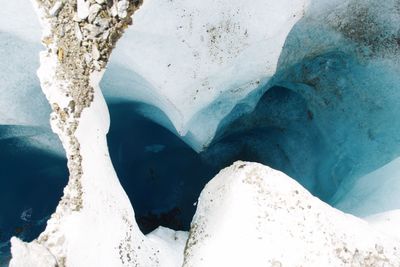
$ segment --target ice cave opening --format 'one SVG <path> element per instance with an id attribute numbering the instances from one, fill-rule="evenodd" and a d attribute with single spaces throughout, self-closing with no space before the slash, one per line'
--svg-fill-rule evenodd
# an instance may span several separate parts
<path id="1" fill-rule="evenodd" d="M 148 233 L 161 225 L 176 230 L 189 230 L 190 223 L 196 208 L 195 204 L 201 191 L 209 180 L 217 173 L 217 169 L 205 162 L 200 155 L 178 137 L 176 133 L 170 131 L 144 115 L 148 113 L 157 114 L 164 119 L 164 123 L 168 122 L 168 118 L 158 109 L 145 104 L 109 99 L 108 103 L 111 120 L 111 127 L 107 138 L 111 158 L 121 183 L 130 199 L 134 209 L 137 222 L 143 232 Z"/>
<path id="2" fill-rule="evenodd" d="M 380 206 L 360 211 L 346 202 L 368 200 L 362 193 L 346 195 L 353 189 L 352 185 L 362 177 L 389 162 L 397 155 L 398 148 L 393 141 L 393 136 L 380 131 L 379 125 L 386 122 L 379 120 L 384 116 L 395 116 L 398 106 L 395 101 L 387 103 L 391 108 L 377 108 L 369 101 L 365 102 L 365 96 L 357 94 L 357 86 L 352 88 L 335 86 L 322 89 L 316 80 L 313 85 L 302 83 L 296 84 L 285 81 L 280 83 L 288 86 L 274 86 L 265 91 L 254 109 L 249 113 L 245 103 L 239 103 L 221 123 L 211 144 L 198 154 L 175 132 L 170 131 L 173 127 L 163 112 L 148 105 L 123 101 L 109 101 L 109 108 L 111 116 L 111 126 L 108 138 L 111 157 L 119 178 L 134 206 L 137 222 L 145 234 L 160 225 L 181 230 L 188 230 L 195 208 L 195 204 L 200 192 L 208 181 L 221 169 L 232 164 L 236 159 L 258 162 L 282 171 L 298 181 L 314 195 L 328 203 L 360 216 L 366 216 L 389 208 L 383 200 Z M 351 58 L 346 56 L 346 64 L 342 59 L 343 55 L 334 53 L 314 58 L 311 62 L 304 62 L 295 68 L 303 70 L 305 66 L 329 64 L 330 68 L 323 69 L 333 77 L 343 64 L 347 65 Z M 382 199 L 387 191 L 384 186 L 380 194 L 378 185 L 374 190 Z M 391 130 L 396 131 L 397 125 L 392 123 Z M 366 186 L 357 188 L 368 191 Z M 365 109 L 354 109 L 365 105 Z M 383 184 L 387 177 L 381 177 Z M 313 94 L 309 95 L 308 90 L 312 90 Z M 372 180 L 366 180 L 370 185 Z M 157 118 L 157 122 L 150 118 Z"/>

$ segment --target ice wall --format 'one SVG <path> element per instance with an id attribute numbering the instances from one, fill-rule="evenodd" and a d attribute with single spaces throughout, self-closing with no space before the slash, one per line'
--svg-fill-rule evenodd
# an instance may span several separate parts
<path id="1" fill-rule="evenodd" d="M 344 180 L 357 178 L 387 163 L 399 155 L 400 149 L 397 134 L 400 129 L 400 125 L 396 117 L 400 110 L 399 77 L 400 64 L 399 25 L 398 1 L 386 1 L 382 4 L 375 1 L 340 1 L 337 5 L 326 8 L 327 4 L 323 2 L 311 9 L 311 13 L 298 23 L 286 41 L 285 48 L 281 54 L 277 77 L 277 82 L 305 98 L 312 118 L 320 133 L 318 141 L 326 144 L 328 152 L 319 154 L 323 160 L 317 168 L 317 176 L 322 188 L 338 185 Z"/>
<path id="2" fill-rule="evenodd" d="M 369 216 L 375 214 L 395 210 L 400 208 L 400 197 L 399 199 L 400 185 L 399 181 L 400 159 L 396 158 L 395 160 L 372 172 L 357 179 L 351 179 L 343 181 L 338 190 L 332 202 L 336 208 L 361 217 Z"/>
<path id="3" fill-rule="evenodd" d="M 36 73 L 39 63 L 38 53 L 42 49 L 39 43 L 40 37 L 40 24 L 29 0 L 22 0 L 8 1 L 2 0 L 0 12 L 0 266 L 7 266 L 10 256 L 10 238 L 15 235 L 25 240 L 33 240 L 44 230 L 47 220 L 56 207 L 59 200 L 68 175 L 64 153 L 60 141 L 51 131 L 48 117 L 50 110 L 50 106 L 40 89 L 40 85 Z"/>
<path id="4" fill-rule="evenodd" d="M 300 19 L 308 3 L 306 0 L 265 1 L 257 0 L 250 3 L 240 0 L 227 1 L 219 0 L 172 1 L 152 0 L 145 2 L 135 16 L 135 24 L 130 27 L 113 55 L 110 66 L 103 82 L 106 97 L 122 98 L 144 102 L 160 108 L 170 119 L 177 132 L 194 148 L 199 151 L 212 140 L 219 121 L 230 112 L 236 103 L 274 74 L 281 49 L 287 35 L 294 23 Z"/>
<path id="5" fill-rule="evenodd" d="M 315 194 L 325 200 L 334 203 L 338 195 L 331 199 L 343 180 L 350 182 L 384 165 L 399 155 L 398 133 L 400 126 L 397 115 L 400 111 L 399 76 L 400 58 L 398 1 L 388 1 L 381 3 L 374 1 L 342 1 L 336 2 L 314 1 L 312 7 L 295 26 L 286 39 L 276 74 L 266 86 L 254 91 L 234 108 L 230 115 L 220 122 L 216 137 L 208 153 L 228 156 L 212 158 L 222 161 L 238 157 L 259 161 L 284 171 L 299 181 Z"/>

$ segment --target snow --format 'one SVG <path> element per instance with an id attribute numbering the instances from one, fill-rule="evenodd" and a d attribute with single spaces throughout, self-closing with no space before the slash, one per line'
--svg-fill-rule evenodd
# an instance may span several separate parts
<path id="1" fill-rule="evenodd" d="M 12 267 L 26 266 L 49 267 L 54 267 L 58 266 L 56 260 L 53 256 L 47 249 L 40 245 L 36 241 L 29 243 L 25 243 L 14 237 L 11 239 L 12 247 L 12 253 L 14 257 L 18 257 L 20 260 L 18 264 L 11 262 L 9 266 Z"/>
<path id="2" fill-rule="evenodd" d="M 180 231 L 176 231 L 163 227 L 158 227 L 157 229 L 147 235 L 146 236 L 151 243 L 157 244 L 157 247 L 159 247 L 161 252 L 159 255 L 159 261 L 161 266 L 169 267 L 173 267 L 182 266 L 184 256 L 183 252 L 188 238 L 188 232 Z"/>
<path id="3" fill-rule="evenodd" d="M 400 244 L 393 233 L 387 237 L 363 220 L 336 210 L 313 196 L 298 183 L 283 173 L 257 163 L 243 162 L 239 161 L 222 171 L 207 184 L 200 196 L 185 251 L 184 266 L 308 266 L 398 266 L 400 262 L 398 247 Z"/>
<path id="4" fill-rule="evenodd" d="M 392 236 L 398 238 L 396 239 L 400 240 L 400 231 L 399 227 L 400 221 L 400 209 L 396 209 L 376 214 L 363 218 L 367 221 L 374 227 L 380 231 L 388 236 Z"/>

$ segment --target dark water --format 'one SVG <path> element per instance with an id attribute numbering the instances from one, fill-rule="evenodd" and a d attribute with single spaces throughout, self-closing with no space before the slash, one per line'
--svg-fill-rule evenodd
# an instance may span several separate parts
<path id="1" fill-rule="evenodd" d="M 132 103 L 108 103 L 111 116 L 111 125 L 108 140 L 111 157 L 118 176 L 133 205 L 137 221 L 143 232 L 147 233 L 160 225 L 179 230 L 188 230 L 195 209 L 194 205 L 203 187 L 216 174 L 216 169 L 205 163 L 201 157 L 178 137 L 163 127 L 139 114 L 140 105 Z"/>
<path id="2" fill-rule="evenodd" d="M 26 241 L 30 241 L 36 238 L 45 228 L 47 219 L 54 211 L 62 194 L 62 191 L 67 181 L 68 173 L 66 165 L 66 159 L 54 155 L 43 149 L 39 149 L 29 145 L 34 137 L 45 133 L 38 133 L 36 129 L 17 126 L 7 126 L 1 125 L 0 130 L 0 238 L 0 266 L 6 266 L 9 259 L 9 239 L 13 236 L 17 236 Z M 22 132 L 25 134 L 14 136 L 9 136 L 10 127 L 15 132 Z"/>

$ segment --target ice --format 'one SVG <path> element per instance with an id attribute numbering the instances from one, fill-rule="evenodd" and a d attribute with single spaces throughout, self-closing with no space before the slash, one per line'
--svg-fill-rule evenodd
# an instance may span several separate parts
<path id="1" fill-rule="evenodd" d="M 392 210 L 400 209 L 400 200 L 399 196 L 400 188 L 400 158 L 396 158 L 396 159 L 382 167 L 368 174 L 357 179 L 346 180 L 341 184 L 335 197 L 332 201 L 335 207 L 349 213 L 353 214 L 357 216 L 364 217 L 379 213 L 386 212 Z"/>
<path id="2" fill-rule="evenodd" d="M 277 83 L 304 98 L 312 123 L 319 133 L 315 139 L 323 150 L 312 154 L 319 160 L 310 176 L 318 181 L 317 189 L 329 202 L 329 188 L 337 188 L 342 181 L 356 179 L 382 166 L 399 156 L 400 150 L 397 134 L 400 129 L 400 122 L 396 119 L 400 111 L 400 78 L 398 74 L 400 69 L 400 49 L 396 35 L 400 28 L 400 17 L 396 11 L 397 1 L 387 1 L 380 3 L 373 1 L 343 1 L 339 5 L 326 7 L 326 3 L 322 2 L 314 8 L 319 12 L 310 12 L 306 17 L 297 23 L 288 37 L 281 55 L 277 74 L 274 78 Z M 302 157 L 301 151 L 298 157 Z"/>
<path id="3" fill-rule="evenodd" d="M 26 41 L 30 42 L 39 43 L 40 39 L 41 33 L 39 22 L 30 1 L 28 0 L 12 0 L 14 1 L 1 0 L 0 21 L 0 32 L 11 33 L 20 38 Z M 29 56 L 37 58 L 37 54 L 32 54 Z M 1 39 L 2 42 L 4 39 Z"/>
<path id="4" fill-rule="evenodd" d="M 41 34 L 40 27 L 37 17 L 29 0 L 19 0 L 11 1 L 1 0 L 0 19 L 0 161 L 0 266 L 8 266 L 10 239 L 14 234 L 25 240 L 30 241 L 37 237 L 44 229 L 47 219 L 55 209 L 57 203 L 61 196 L 68 174 L 64 152 L 58 137 L 53 134 L 50 128 L 49 121 L 50 106 L 42 92 L 36 73 L 39 63 L 38 53 L 42 48 L 39 42 Z"/>
<path id="5" fill-rule="evenodd" d="M 102 74 L 91 78 L 96 93 L 94 102 L 84 112 L 76 133 L 83 165 L 82 185 L 85 210 L 65 215 L 61 201 L 56 217 L 52 218 L 42 239 L 55 247 L 34 242 L 26 244 L 13 239 L 15 264 L 24 266 L 29 259 L 54 265 L 53 256 L 67 255 L 70 265 L 116 266 L 134 254 L 140 264 L 148 266 L 159 260 L 166 266 L 177 266 L 181 263 L 212 266 L 224 252 L 231 266 L 252 259 L 255 266 L 264 260 L 265 250 L 276 256 L 283 251 L 292 254 L 281 260 L 316 261 L 347 259 L 362 251 L 391 253 L 389 245 L 366 223 L 331 208 L 313 197 L 285 175 L 258 165 L 238 165 L 223 171 L 204 190 L 193 222 L 185 260 L 182 252 L 187 234 L 160 227 L 146 237 L 139 229 L 132 206 L 164 213 L 173 203 L 181 201 L 186 210 L 193 209 L 194 194 L 211 170 L 220 169 L 238 159 L 257 161 L 282 171 L 294 178 L 316 196 L 342 210 L 360 216 L 390 211 L 366 219 L 380 231 L 388 227 L 387 235 L 392 235 L 397 216 L 399 187 L 398 178 L 400 147 L 398 140 L 400 104 L 398 1 L 312 1 L 310 9 L 306 0 L 263 1 L 221 0 L 170 1 L 147 0 L 135 15 L 133 24 L 117 45 L 102 84 L 109 105 L 139 104 L 138 113 L 164 126 L 198 152 L 178 142 L 166 133 L 165 143 L 155 139 L 151 131 L 138 122 L 129 142 L 115 142 L 120 147 L 107 147 L 106 136 L 109 125 L 109 114 L 98 84 Z M 65 170 L 57 170 L 64 154 L 48 123 L 49 105 L 39 87 L 35 72 L 39 65 L 37 54 L 41 50 L 39 26 L 28 1 L 2 1 L 0 15 L 0 136 L 2 171 L 16 170 L 3 175 L 27 179 L 21 192 L 26 193 L 27 185 L 41 185 L 35 180 L 38 176 L 49 185 Z M 134 181 L 154 194 L 149 202 L 136 204 L 124 192 L 115 172 L 123 157 L 147 162 L 133 173 L 145 172 L 152 159 L 159 162 L 164 179 L 155 186 L 141 176 Z M 51 75 L 56 58 L 47 58 L 42 54 L 41 78 L 48 82 L 44 87 L 50 101 L 64 103 L 68 99 L 57 90 L 57 83 Z M 45 215 L 35 218 L 40 202 L 25 207 L 21 201 L 10 213 L 10 221 L 0 218 L 0 227 L 14 220 L 44 225 Z M 176 201 L 163 197 L 163 190 L 180 188 L 183 181 L 190 183 Z M 273 178 L 261 198 L 254 201 L 259 192 L 246 189 L 249 180 L 259 190 L 270 174 Z M 317 228 L 318 237 L 328 237 L 333 242 L 352 244 L 344 248 L 323 244 L 310 235 Z M 340 254 L 321 259 L 312 253 L 322 248 Z M 82 19 L 88 17 L 89 2 L 81 0 L 78 12 Z M 124 18 L 126 0 L 115 5 L 115 14 Z M 53 200 L 59 198 L 59 191 L 49 196 L 33 186 L 32 191 Z M 35 156 L 35 161 L 21 169 L 18 163 Z M 113 167 L 108 150 L 118 152 Z M 2 211 L 6 209 L 8 195 L 2 193 Z M 31 166 L 39 167 L 30 178 L 25 176 Z M 184 173 L 185 179 L 172 177 L 175 171 Z M 277 207 L 260 214 L 272 203 Z M 303 232 L 312 245 L 305 245 Z M 72 191 L 69 185 L 65 190 L 67 197 Z M 118 118 L 124 122 L 128 111 Z M 251 173 L 244 175 L 244 169 L 251 168 Z M 293 242 L 282 243 L 282 236 Z M 302 255 L 311 255 L 309 259 L 300 259 Z M 290 194 L 300 192 L 300 199 Z M 373 246 L 377 239 L 383 246 Z M 281 264 L 271 257 L 271 264 Z M 260 242 L 257 227 L 262 229 Z M 326 225 L 334 227 L 321 232 Z M 286 236 L 290 230 L 297 236 Z M 221 252 L 216 247 L 230 248 Z M 266 217 L 275 219 L 270 225 Z M 348 229 L 355 230 L 355 239 Z M 345 237 L 339 238 L 336 233 L 343 233 Z M 295 200 L 297 205 L 285 205 Z M 32 240 L 37 232 L 26 238 Z M 150 258 L 158 251 L 158 258 Z M 129 147 L 133 154 L 124 152 Z M 202 233 L 202 227 L 211 227 Z M 322 224 L 317 214 L 322 214 Z"/>
<path id="6" fill-rule="evenodd" d="M 268 84 L 254 91 L 237 105 L 220 123 L 217 133 L 208 153 L 214 154 L 211 161 L 224 163 L 236 158 L 258 161 L 281 170 L 300 182 L 315 195 L 330 203 L 341 196 L 335 193 L 343 181 L 351 182 L 382 166 L 400 155 L 400 148 L 398 137 L 400 123 L 397 118 L 400 111 L 400 50 L 396 33 L 400 30 L 399 26 L 400 18 L 396 12 L 396 1 L 387 1 L 383 4 L 372 1 L 340 1 L 339 5 L 316 0 L 313 6 L 294 27 L 287 38 L 279 60 L 277 72 Z"/>
<path id="7" fill-rule="evenodd" d="M 232 109 L 237 102 L 258 86 L 262 80 L 270 78 L 274 74 L 279 55 L 286 36 L 295 22 L 300 18 L 308 1 L 304 0 L 267 1 L 257 0 L 250 3 L 240 0 L 226 2 L 221 0 L 171 1 L 152 0 L 146 1 L 134 17 L 134 23 L 127 31 L 115 50 L 102 86 L 106 97 L 115 97 L 133 100 L 153 105 L 164 111 L 179 134 L 198 151 L 212 139 L 219 121 Z"/>

